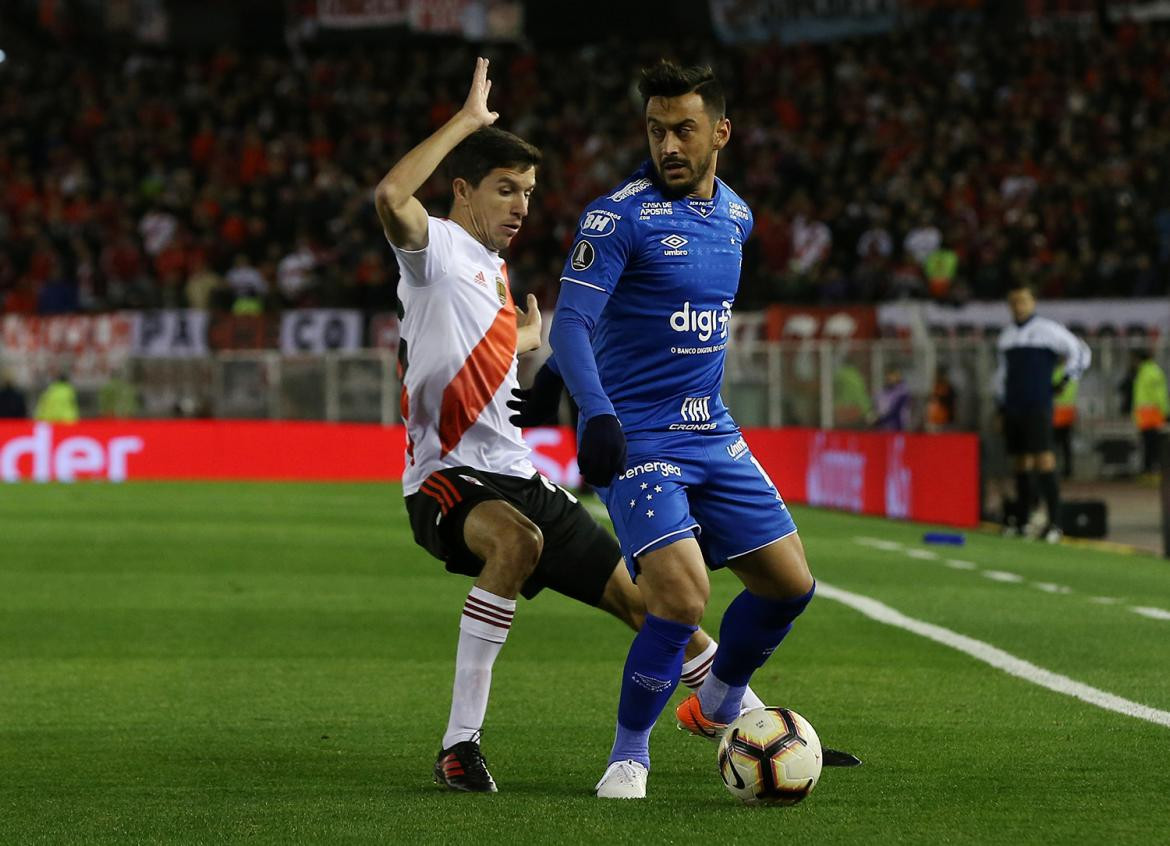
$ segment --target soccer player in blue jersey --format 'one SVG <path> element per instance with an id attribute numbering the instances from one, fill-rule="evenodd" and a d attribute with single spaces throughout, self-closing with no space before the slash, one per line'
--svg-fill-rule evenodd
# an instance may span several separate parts
<path id="1" fill-rule="evenodd" d="M 746 586 L 722 615 L 719 649 L 705 681 L 677 710 L 679 726 L 714 740 L 738 713 L 751 675 L 775 650 L 814 595 L 814 583 L 796 527 L 778 491 L 751 452 L 720 396 L 729 321 L 739 282 L 743 243 L 752 231 L 752 214 L 746 203 L 715 175 L 718 155 L 732 136 L 722 88 L 709 67 L 683 68 L 665 61 L 643 71 L 640 85 L 651 157 L 622 186 L 586 207 L 565 268 L 551 335 L 554 357 L 537 379 L 535 393 L 562 376 L 580 410 L 578 462 L 583 476 L 606 502 L 628 565 L 643 594 L 648 613 L 631 646 L 623 673 L 615 743 L 596 795 L 605 798 L 645 797 L 650 731 L 679 681 L 685 646 L 703 616 L 709 594 L 708 568 L 729 567 Z"/>

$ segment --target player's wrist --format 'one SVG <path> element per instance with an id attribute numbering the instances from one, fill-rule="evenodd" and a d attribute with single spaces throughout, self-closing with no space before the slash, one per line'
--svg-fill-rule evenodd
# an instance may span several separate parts
<path id="1" fill-rule="evenodd" d="M 452 117 L 450 122 L 466 135 L 470 135 L 479 129 L 492 124 L 488 115 L 475 113 L 464 108 L 455 113 Z"/>

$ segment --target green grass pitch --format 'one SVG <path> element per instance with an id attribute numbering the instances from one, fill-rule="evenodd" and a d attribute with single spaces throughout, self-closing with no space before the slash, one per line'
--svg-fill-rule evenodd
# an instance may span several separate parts
<path id="1" fill-rule="evenodd" d="M 654 763 L 645 802 L 601 802 L 590 795 L 611 743 L 620 672 L 630 634 L 612 619 L 552 594 L 522 603 L 497 667 L 483 746 L 501 791 L 492 797 L 449 794 L 432 785 L 430 771 L 446 719 L 460 606 L 469 585 L 413 546 L 397 485 L 136 484 L 0 487 L 0 843 L 390 843 L 495 844 L 1154 843 L 1170 832 L 1170 729 L 1038 687 L 910 632 L 881 624 L 827 597 L 818 598 L 753 684 L 767 701 L 795 708 L 811 720 L 826 744 L 858 753 L 866 764 L 855 770 L 827 770 L 809 800 L 794 808 L 746 808 L 733 801 L 718 779 L 713 746 L 676 731 L 667 711 L 651 738 Z M 815 574 L 826 584 L 879 600 L 904 614 L 978 639 L 1053 672 L 1157 709 L 1170 709 L 1170 618 L 1170 565 L 1159 560 L 971 535 L 964 548 L 925 548 L 922 526 L 798 508 L 796 514 Z M 715 574 L 707 627 L 713 631 L 738 582 L 727 573 Z M 876 549 L 866 537 L 903 545 Z"/>

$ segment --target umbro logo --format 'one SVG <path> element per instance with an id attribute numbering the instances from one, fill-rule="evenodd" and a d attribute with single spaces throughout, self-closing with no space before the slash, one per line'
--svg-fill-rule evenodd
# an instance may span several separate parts
<path id="1" fill-rule="evenodd" d="M 687 239 L 675 233 L 673 233 L 665 238 L 661 239 L 660 243 L 668 249 L 663 250 L 663 255 L 668 256 L 681 256 L 688 255 L 688 251 L 684 247 L 689 243 Z"/>

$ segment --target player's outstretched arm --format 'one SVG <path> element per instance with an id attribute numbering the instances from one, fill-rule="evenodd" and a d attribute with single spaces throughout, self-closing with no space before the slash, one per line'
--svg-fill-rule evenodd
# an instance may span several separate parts
<path id="1" fill-rule="evenodd" d="M 487 102 L 492 83 L 487 77 L 489 60 L 479 57 L 477 61 L 466 103 L 447 123 L 405 155 L 383 178 L 375 190 L 375 206 L 388 239 L 400 249 L 417 250 L 426 248 L 428 227 L 426 210 L 414 195 L 431 176 L 448 153 L 464 139 L 480 128 L 494 124 L 499 114 L 489 110 Z"/>

